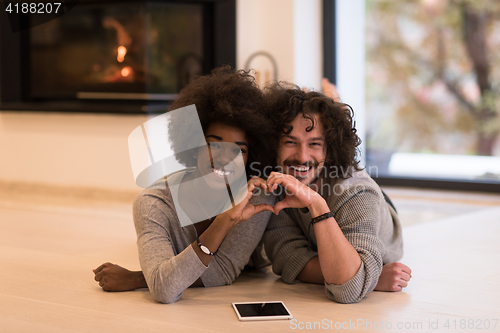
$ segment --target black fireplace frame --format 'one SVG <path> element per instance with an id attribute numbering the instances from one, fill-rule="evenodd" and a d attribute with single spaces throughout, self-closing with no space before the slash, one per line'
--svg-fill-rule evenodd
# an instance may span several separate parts
<path id="1" fill-rule="evenodd" d="M 5 11 L 2 11 L 0 22 L 0 110 L 27 111 L 40 111 L 106 113 L 139 114 L 158 113 L 165 112 L 171 101 L 135 100 L 64 100 L 38 101 L 30 100 L 28 93 L 30 87 L 29 76 L 29 30 L 13 33 Z M 196 3 L 206 5 L 204 33 L 207 37 L 204 43 L 204 53 L 207 59 L 206 64 L 203 69 L 205 74 L 209 73 L 211 69 L 223 65 L 236 66 L 236 0 L 108 0 L 80 0 L 81 4 L 115 4 L 131 2 L 143 2 Z"/>

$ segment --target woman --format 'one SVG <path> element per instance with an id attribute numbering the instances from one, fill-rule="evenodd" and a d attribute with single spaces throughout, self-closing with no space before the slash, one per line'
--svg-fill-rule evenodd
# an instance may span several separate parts
<path id="1" fill-rule="evenodd" d="M 185 289 L 191 286 L 218 286 L 232 283 L 241 271 L 261 239 L 271 212 L 274 198 L 265 194 L 265 182 L 259 178 L 252 178 L 245 187 L 240 203 L 227 207 L 221 197 L 231 187 L 240 180 L 237 155 L 242 157 L 247 176 L 260 176 L 264 166 L 272 163 L 268 158 L 275 155 L 264 141 L 269 137 L 271 129 L 267 120 L 260 112 L 263 108 L 263 95 L 251 76 L 243 71 L 236 72 L 227 67 L 214 70 L 211 75 L 198 78 L 181 91 L 179 98 L 173 103 L 171 110 L 195 104 L 208 147 L 200 147 L 195 151 L 176 156 L 177 160 L 189 168 L 166 176 L 167 189 L 160 189 L 166 182 L 162 179 L 139 194 L 134 203 L 134 221 L 138 237 L 139 256 L 142 272 L 131 272 L 119 266 L 106 263 L 94 270 L 95 279 L 105 291 L 121 291 L 148 287 L 156 300 L 166 304 L 177 301 Z M 185 132 L 182 126 L 175 126 L 172 130 L 177 141 L 182 143 L 191 137 L 182 137 Z M 259 187 L 261 195 L 252 198 L 252 194 Z M 179 221 L 202 221 L 194 224 Z M 232 199 L 237 197 L 238 193 L 231 193 Z"/>

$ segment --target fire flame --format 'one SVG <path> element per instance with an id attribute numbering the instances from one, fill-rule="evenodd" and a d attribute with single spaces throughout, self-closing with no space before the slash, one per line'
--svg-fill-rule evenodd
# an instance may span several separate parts
<path id="1" fill-rule="evenodd" d="M 127 48 L 124 46 L 119 46 L 117 50 L 118 52 L 117 59 L 120 63 L 124 61 L 124 58 L 127 52 Z"/>
<path id="2" fill-rule="evenodd" d="M 126 77 L 130 75 L 132 71 L 131 67 L 128 66 L 124 67 L 121 71 L 121 75 L 124 77 Z"/>

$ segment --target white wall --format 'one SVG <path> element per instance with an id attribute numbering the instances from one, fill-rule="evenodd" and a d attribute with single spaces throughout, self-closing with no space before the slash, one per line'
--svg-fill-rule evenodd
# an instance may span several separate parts
<path id="1" fill-rule="evenodd" d="M 9 112 L 1 111 L 0 116 L 0 182 L 8 182 L 39 183 L 59 186 L 80 187 L 96 187 L 117 190 L 139 190 L 134 181 L 128 154 L 127 139 L 132 130 L 147 120 L 146 116 L 132 115 L 113 115 L 58 113 L 18 112 Z M 291 81 L 299 84 L 318 89 L 322 72 L 321 51 L 321 35 L 315 35 L 321 32 L 321 0 L 237 0 L 237 67 L 242 68 L 251 53 L 263 50 L 272 54 L 278 62 L 278 79 Z M 262 58 L 260 63 L 265 70 L 266 62 Z"/>
<path id="2" fill-rule="evenodd" d="M 299 86 L 321 91 L 321 80 L 323 76 L 323 62 L 322 5 L 322 0 L 294 0 L 294 77 L 293 82 Z"/>
<path id="3" fill-rule="evenodd" d="M 247 60 L 254 52 L 261 51 L 265 51 L 271 54 L 276 60 L 278 64 L 278 80 L 293 80 L 293 0 L 237 0 L 237 68 L 243 68 Z M 250 67 L 263 71 L 269 68 L 269 62 L 264 58 L 255 58 Z"/>
<path id="4" fill-rule="evenodd" d="M 146 116 L 81 114 L 61 113 L 11 112 L 0 112 L 0 181 L 45 184 L 60 186 L 95 187 L 117 190 L 138 190 L 135 184 L 128 155 L 127 139 L 131 131 L 146 120 Z"/>
<path id="5" fill-rule="evenodd" d="M 278 79 L 292 82 L 299 85 L 319 90 L 323 71 L 322 52 L 322 0 L 237 0 L 237 67 L 243 68 L 251 55 L 259 51 L 264 51 L 272 55 L 278 63 Z M 268 71 L 272 72 L 271 63 L 264 57 L 256 57 L 251 63 L 251 68 L 258 70 L 261 74 L 259 84 L 264 84 L 264 73 Z M 274 79 L 270 74 L 270 80 Z"/>

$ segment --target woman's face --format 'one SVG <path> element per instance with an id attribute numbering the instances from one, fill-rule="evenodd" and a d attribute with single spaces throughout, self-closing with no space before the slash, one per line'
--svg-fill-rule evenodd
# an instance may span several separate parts
<path id="1" fill-rule="evenodd" d="M 226 184 L 230 184 L 244 175 L 246 163 L 248 159 L 249 145 L 245 132 L 239 128 L 219 123 L 212 123 L 206 130 L 205 137 L 208 147 L 199 147 L 197 158 L 197 166 L 199 171 L 209 186 L 213 188 L 225 188 Z"/>

